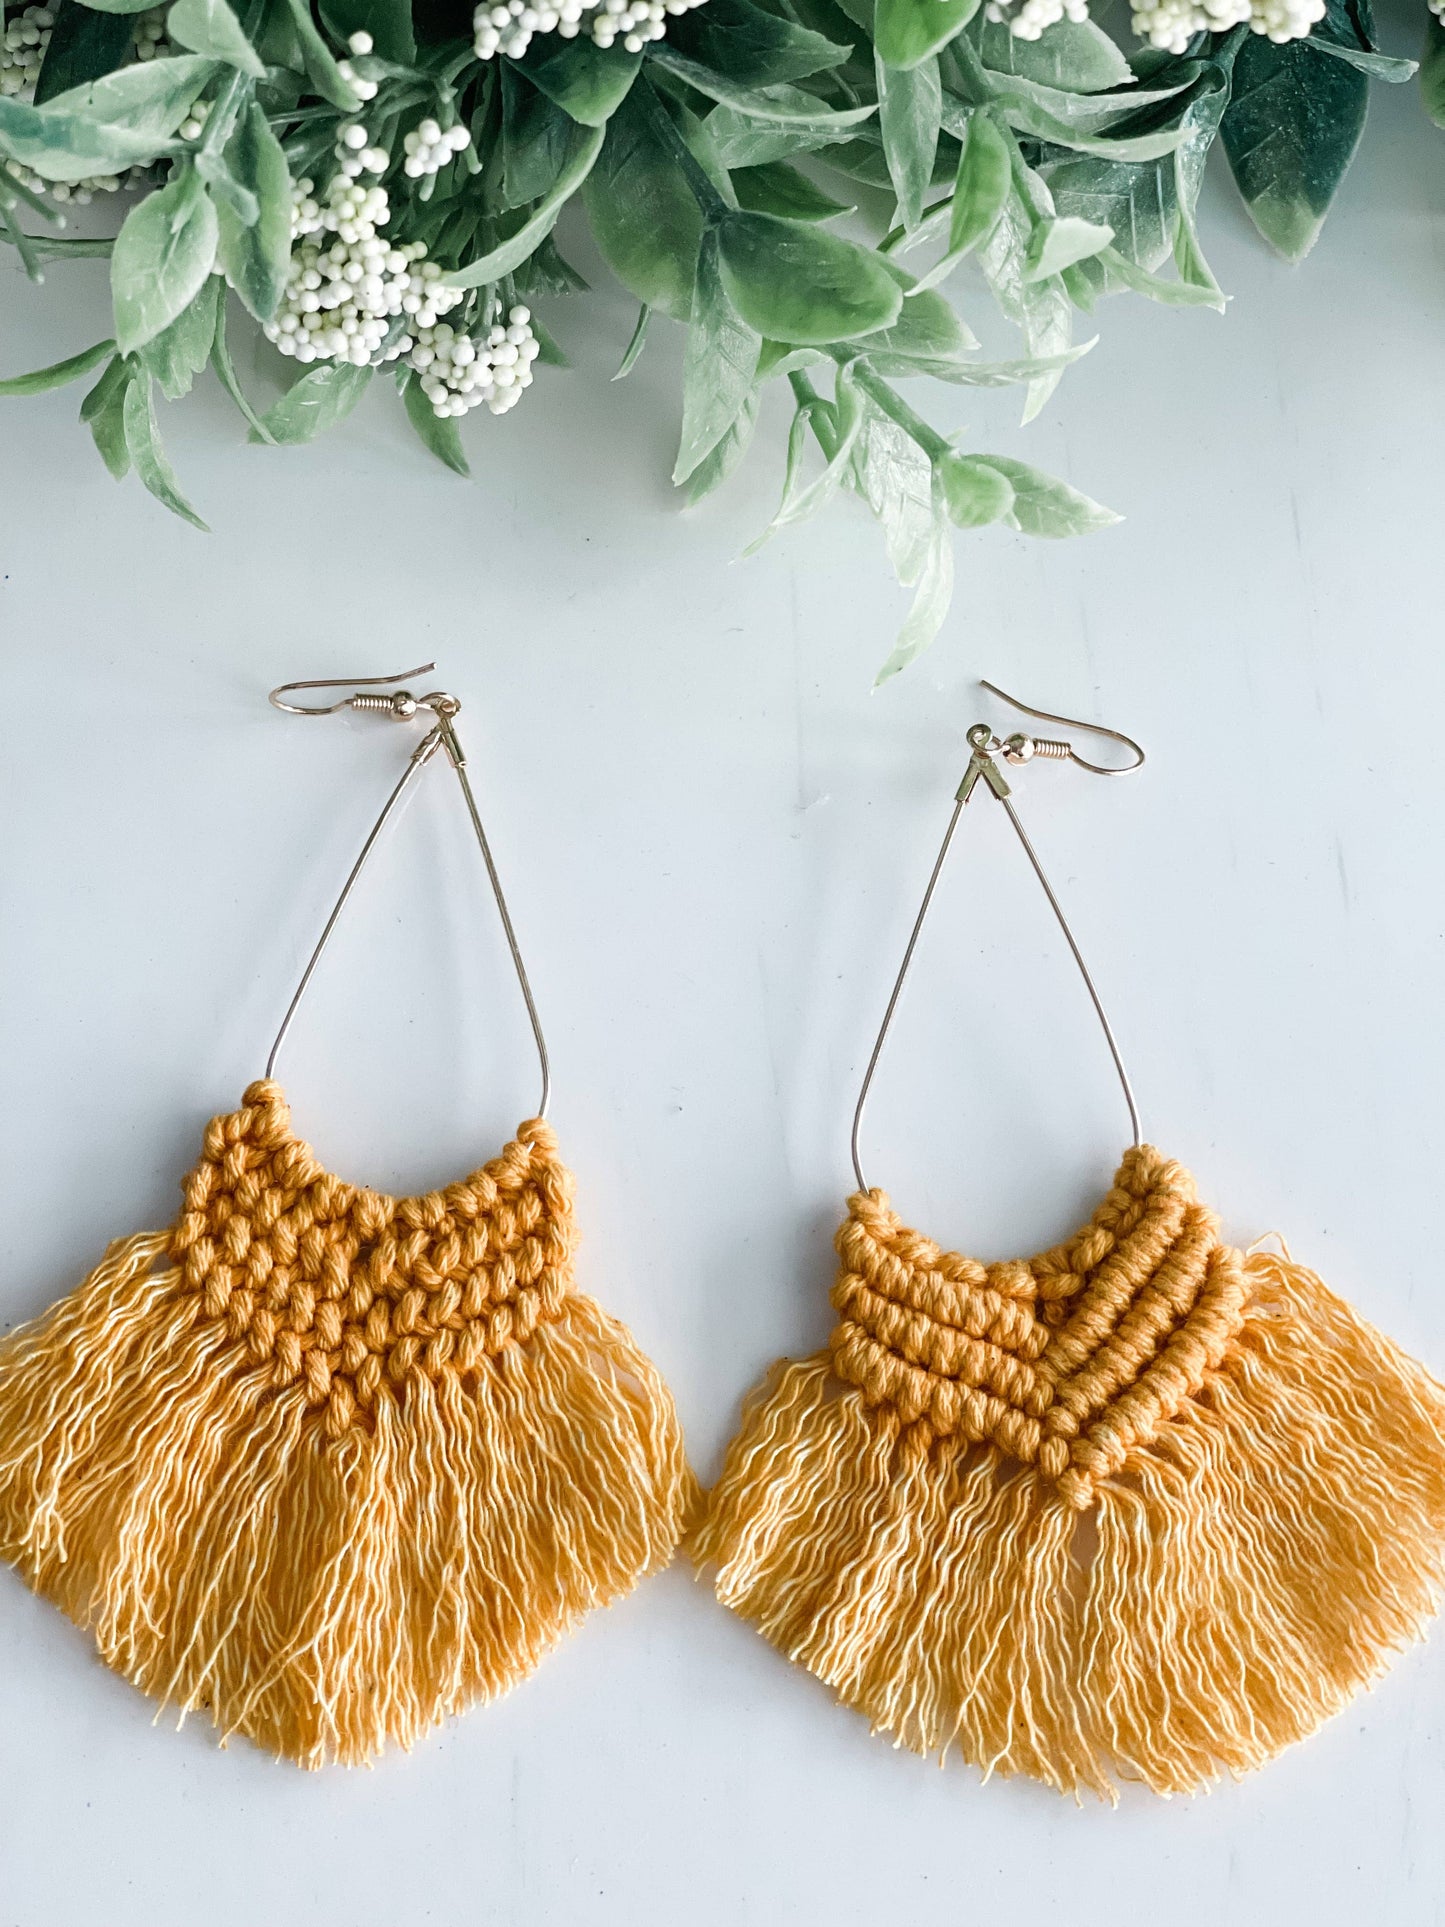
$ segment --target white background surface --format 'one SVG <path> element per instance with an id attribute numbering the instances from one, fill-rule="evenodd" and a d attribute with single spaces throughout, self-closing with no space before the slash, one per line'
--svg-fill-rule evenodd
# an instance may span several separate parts
<path id="1" fill-rule="evenodd" d="M 432 653 L 466 703 L 465 734 L 555 1058 L 555 1124 L 579 1179 L 586 1287 L 630 1321 L 672 1382 L 700 1472 L 713 1475 L 741 1395 L 771 1358 L 821 1343 L 855 1084 L 959 774 L 984 672 L 1040 703 L 1119 722 L 1149 746 L 1146 774 L 1115 785 L 1036 765 L 1017 792 L 1112 1008 L 1154 1140 L 1191 1164 L 1240 1241 L 1270 1227 L 1435 1369 L 1445 1368 L 1440 1219 L 1442 698 L 1439 622 L 1442 150 L 1409 90 L 1376 89 L 1364 153 L 1312 259 L 1293 273 L 1265 255 L 1220 179 L 1206 191 L 1205 240 L 1233 303 L 1228 319 L 1110 303 L 1101 342 L 1030 431 L 1015 428 L 1016 397 L 930 396 L 935 418 L 1061 472 L 1128 515 L 1122 528 L 1066 546 L 993 533 L 960 542 L 958 610 L 933 654 L 878 695 L 868 687 L 902 609 L 867 517 L 846 507 L 734 564 L 772 507 L 782 424 L 720 501 L 679 517 L 665 484 L 676 414 L 676 339 L 660 339 L 626 384 L 607 383 L 632 319 L 621 296 L 548 318 L 576 348 L 576 373 L 544 374 L 518 414 L 468 429 L 479 479 L 468 488 L 421 453 L 388 395 L 312 451 L 248 449 L 210 382 L 164 420 L 177 468 L 217 533 L 204 539 L 104 473 L 74 422 L 77 393 L 3 405 L 0 1319 L 29 1317 L 79 1279 L 110 1236 L 167 1221 L 206 1116 L 236 1103 L 410 733 L 369 719 L 301 724 L 268 710 L 264 691 L 284 677 L 397 669 Z M 305 1776 L 190 1725 L 179 1735 L 8 1574 L 0 1585 L 0 1922 L 17 1927 L 334 1922 L 737 1923 L 1438 1921 L 1445 1916 L 1445 1640 L 1438 1636 L 1328 1730 L 1246 1784 L 1169 1805 L 1135 1793 L 1115 1813 L 896 1754 L 676 1569 L 590 1623 L 521 1690 L 372 1771 Z M 1035 1248 L 1070 1229 L 1106 1184 L 1124 1136 L 1124 1112 L 1079 985 L 997 810 L 971 809 L 876 1095 L 867 1162 L 915 1223 L 988 1257 Z M 536 1102 L 524 1031 L 455 792 L 439 764 L 369 876 L 281 1066 L 301 1130 L 341 1174 L 407 1191 L 470 1169 Z M 6 372 L 54 359 L 105 332 L 102 270 L 79 265 L 40 295 L 6 267 L 0 286 Z"/>

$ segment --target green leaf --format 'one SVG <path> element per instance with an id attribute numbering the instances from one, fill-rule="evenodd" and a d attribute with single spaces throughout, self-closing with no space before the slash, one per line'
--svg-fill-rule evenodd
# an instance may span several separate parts
<path id="1" fill-rule="evenodd" d="M 978 250 L 979 265 L 1005 317 L 1020 329 L 1029 355 L 1050 358 L 1054 371 L 1029 382 L 1024 409 L 1024 422 L 1034 419 L 1057 385 L 1063 363 L 1059 358 L 1072 342 L 1073 308 L 1061 278 L 1053 276 L 1030 282 L 1025 279 L 1027 253 L 1035 221 L 1016 183 L 991 233 Z M 1046 197 L 1048 192 L 1037 182 L 1038 190 Z M 1034 186 L 1037 177 L 1024 176 Z"/>
<path id="2" fill-rule="evenodd" d="M 650 309 L 644 302 L 639 308 L 638 317 L 621 362 L 613 380 L 625 379 L 637 362 L 645 345 L 651 313 Z"/>
<path id="3" fill-rule="evenodd" d="M 1006 520 L 1021 532 L 1037 537 L 1056 539 L 1091 532 L 1119 522 L 1122 518 L 1068 485 L 1024 463 L 998 456 L 990 455 L 973 458 L 998 470 L 1013 487 L 1014 501 Z"/>
<path id="4" fill-rule="evenodd" d="M 718 224 L 722 284 L 738 316 L 768 339 L 800 344 L 823 344 L 867 335 L 896 321 L 902 304 L 902 291 L 881 257 L 857 244 L 804 224 L 768 215 L 741 211 L 728 213 Z"/>
<path id="5" fill-rule="evenodd" d="M 1120 162 L 1088 157 L 1049 161 L 1041 169 L 1058 212 L 1114 228 L 1116 248 L 1131 262 L 1144 270 L 1155 271 L 1168 259 L 1182 218 L 1190 224 L 1204 169 L 1228 96 L 1228 77 L 1218 64 L 1189 63 L 1196 71 L 1192 94 L 1177 114 L 1181 142 L 1172 154 L 1149 162 Z"/>
<path id="6" fill-rule="evenodd" d="M 891 652 L 874 679 L 877 688 L 905 669 L 934 641 L 951 606 L 954 577 L 953 543 L 946 510 L 936 490 L 932 526 L 912 605 Z"/>
<path id="7" fill-rule="evenodd" d="M 284 0 L 295 33 L 306 72 L 317 92 L 344 113 L 356 113 L 363 104 L 338 67 L 336 60 L 316 26 L 307 0 Z"/>
<path id="8" fill-rule="evenodd" d="M 1191 211 L 1182 193 L 1179 197 L 1178 217 L 1172 251 L 1181 283 L 1208 291 L 1215 299 L 1209 304 L 1224 312 L 1225 298 L 1201 250 Z"/>
<path id="9" fill-rule="evenodd" d="M 223 295 L 218 302 L 216 331 L 211 354 L 212 366 L 223 388 L 252 431 L 252 440 L 274 445 L 274 440 L 241 388 L 232 363 L 226 337 L 226 303 Z"/>
<path id="10" fill-rule="evenodd" d="M 1079 305 L 1090 306 L 1100 297 L 1124 287 L 1166 306 L 1181 307 L 1209 307 L 1223 314 L 1228 304 L 1209 271 L 1185 273 L 1178 279 L 1168 279 L 1137 266 L 1116 250 L 1110 247 L 1064 273 L 1069 277 L 1078 274 L 1086 275 L 1090 298 Z"/>
<path id="11" fill-rule="evenodd" d="M 821 222 L 856 212 L 854 207 L 841 203 L 825 193 L 797 169 L 782 162 L 773 162 L 757 166 L 733 168 L 731 176 L 739 206 L 750 211 L 770 213 L 790 219 Z"/>
<path id="12" fill-rule="evenodd" d="M 669 20 L 666 43 L 654 43 L 653 54 L 663 44 L 677 54 L 738 86 L 757 87 L 792 81 L 839 66 L 851 49 L 753 4 L 748 0 L 708 0 L 707 4 Z"/>
<path id="13" fill-rule="evenodd" d="M 1136 79 L 1127 61 L 1109 34 L 1091 20 L 1059 19 L 1034 40 L 1014 33 L 1006 22 L 985 22 L 978 34 L 978 51 L 986 69 L 1014 75 L 1057 89 L 1085 95 L 1133 85 Z"/>
<path id="14" fill-rule="evenodd" d="M 331 362 L 310 369 L 261 417 L 266 431 L 274 442 L 285 445 L 304 444 L 340 422 L 354 409 L 370 382 L 374 370 L 367 366 Z"/>
<path id="15" fill-rule="evenodd" d="M 117 353 L 111 361 L 96 384 L 83 399 L 79 413 L 82 423 L 91 423 L 95 416 L 110 404 L 119 390 L 131 376 L 131 364 Z"/>
<path id="16" fill-rule="evenodd" d="M 216 62 L 203 57 L 187 54 L 141 62 L 64 93 L 48 103 L 43 119 L 60 120 L 71 114 L 83 115 L 96 122 L 160 140 L 171 134 L 216 72 Z"/>
<path id="17" fill-rule="evenodd" d="M 1142 92 L 1092 95 L 1070 94 L 1010 75 L 987 74 L 987 91 L 996 111 L 1017 131 L 1040 141 L 1113 160 L 1150 160 L 1174 151 L 1183 137 L 1178 126 L 1169 124 L 1132 132 L 1112 132 L 1158 99 L 1173 99 L 1182 90 L 1173 86 L 1156 95 Z M 943 115 L 943 127 L 961 137 L 971 107 L 946 93 Z"/>
<path id="18" fill-rule="evenodd" d="M 822 349 L 811 347 L 800 348 L 764 340 L 759 358 L 758 383 L 815 367 L 835 367 L 832 357 Z"/>
<path id="19" fill-rule="evenodd" d="M 1097 135 L 1086 132 L 1072 123 L 1056 121 L 1032 104 L 1015 100 L 1001 103 L 1000 112 L 1016 131 L 1036 140 L 1067 147 L 1077 152 L 1112 160 L 1149 160 L 1173 153 L 1180 143 L 1181 135 L 1176 126 L 1130 135 Z"/>
<path id="20" fill-rule="evenodd" d="M 167 399 L 176 400 L 190 392 L 194 379 L 210 361 L 217 323 L 217 307 L 223 285 L 219 277 L 212 276 L 204 283 L 199 293 L 166 328 L 146 342 L 137 352 L 137 360 L 144 373 L 158 381 Z"/>
<path id="21" fill-rule="evenodd" d="M 437 415 L 415 372 L 409 370 L 403 384 L 402 395 L 405 409 L 410 423 L 421 441 L 438 459 L 460 476 L 469 479 L 471 471 L 464 452 L 456 419 Z"/>
<path id="22" fill-rule="evenodd" d="M 813 113 L 804 112 L 804 103 L 815 98 L 787 85 L 758 92 L 792 111 L 781 120 L 762 112 L 718 106 L 704 122 L 722 163 L 729 168 L 762 165 L 797 154 L 852 140 L 857 125 L 877 112 L 873 103 L 835 112 L 816 103 Z"/>
<path id="23" fill-rule="evenodd" d="M 35 105 L 41 105 L 66 91 L 87 84 L 122 66 L 130 57 L 134 43 L 134 25 L 129 17 L 98 12 L 76 0 L 59 0 L 54 9 L 54 22 L 33 95 Z"/>
<path id="24" fill-rule="evenodd" d="M 888 327 L 867 336 L 861 348 L 874 371 L 885 376 L 910 375 L 949 366 L 979 346 L 978 341 L 962 321 L 951 303 L 938 293 L 920 289 L 912 277 L 892 259 L 877 256 L 905 296 L 897 320 Z"/>
<path id="25" fill-rule="evenodd" d="M 1428 19 L 1425 44 L 1420 65 L 1420 86 L 1426 112 L 1437 127 L 1445 128 L 1445 25 L 1433 12 Z"/>
<path id="26" fill-rule="evenodd" d="M 709 455 L 694 471 L 687 485 L 687 500 L 689 505 L 697 503 L 724 483 L 739 465 L 752 440 L 758 418 L 759 398 L 755 390 L 746 399 L 736 419 Z"/>
<path id="27" fill-rule="evenodd" d="M 501 135 L 503 206 L 511 210 L 539 200 L 552 188 L 567 162 L 578 124 L 556 103 L 528 83 L 513 64 L 505 61 L 501 68 L 502 118 Z"/>
<path id="28" fill-rule="evenodd" d="M 1016 112 L 1036 114 L 1041 124 L 1087 136 L 1116 135 L 1121 141 L 1147 134 L 1155 137 L 1153 153 L 1161 152 L 1157 138 L 1176 124 L 1187 95 L 1209 64 L 1200 60 L 1172 62 L 1164 85 L 1150 88 L 1133 81 L 1120 89 L 1089 93 L 1050 85 L 1022 74 L 990 71 L 981 66 L 966 39 L 949 51 L 951 84 L 970 100 L 991 102 L 1011 116 Z M 1120 134 L 1118 130 L 1132 126 L 1132 134 Z"/>
<path id="29" fill-rule="evenodd" d="M 990 235 L 1007 201 L 1011 176 L 1011 156 L 1007 140 L 988 114 L 976 113 L 970 118 L 962 146 L 950 214 L 949 253 L 962 256 Z"/>
<path id="30" fill-rule="evenodd" d="M 207 526 L 183 495 L 160 442 L 148 380 L 131 380 L 124 391 L 122 418 L 126 445 L 137 475 L 144 485 L 164 506 L 203 532 L 209 532 Z"/>
<path id="31" fill-rule="evenodd" d="M 194 169 L 208 189 L 219 213 L 222 208 L 228 209 L 242 226 L 253 226 L 259 217 L 259 205 L 255 195 L 235 178 L 226 162 L 224 154 L 203 146 L 193 157 Z"/>
<path id="32" fill-rule="evenodd" d="M 837 10 L 850 24 L 861 28 L 872 39 L 875 29 L 875 0 L 836 0 Z M 808 5 L 810 0 L 791 0 L 794 9 Z"/>
<path id="33" fill-rule="evenodd" d="M 1075 217 L 1067 216 L 1043 221 L 1035 227 L 1026 252 L 1023 278 L 1025 282 L 1036 282 L 1056 274 L 1109 246 L 1113 239 L 1113 229 Z"/>
<path id="34" fill-rule="evenodd" d="M 748 86 L 676 52 L 665 40 L 651 43 L 649 61 L 695 88 L 708 98 L 755 118 L 810 126 L 821 120 L 825 124 L 855 123 L 870 117 L 875 110 L 872 104 L 833 111 L 814 94 L 787 83 Z"/>
<path id="35" fill-rule="evenodd" d="M 643 56 L 626 52 L 620 45 L 602 49 L 586 34 L 568 42 L 550 34 L 536 37 L 520 65 L 531 82 L 577 122 L 591 126 L 605 125 L 629 91 L 640 68 Z"/>
<path id="36" fill-rule="evenodd" d="M 85 0 L 85 4 L 93 10 L 112 15 L 132 15 L 148 10 L 155 0 Z"/>
<path id="37" fill-rule="evenodd" d="M 934 543 L 938 517 L 934 497 L 932 460 L 911 436 L 865 396 L 861 433 L 853 451 L 851 487 L 864 499 L 882 527 L 889 560 L 901 585 L 915 586 L 926 569 Z"/>
<path id="38" fill-rule="evenodd" d="M 365 30 L 373 37 L 375 55 L 382 59 L 404 65 L 412 65 L 417 57 L 410 0 L 321 0 L 320 11 L 324 22 L 339 43 L 346 44 L 354 33 Z"/>
<path id="39" fill-rule="evenodd" d="M 600 158 L 583 187 L 583 201 L 597 246 L 618 280 L 639 301 L 680 321 L 690 316 L 702 222 L 697 203 L 674 158 L 662 146 L 650 118 L 634 96 L 627 97 L 609 122 Z"/>
<path id="40" fill-rule="evenodd" d="M 1015 491 L 1008 477 L 989 461 L 967 456 L 951 455 L 939 459 L 935 467 L 937 481 L 951 520 L 960 528 L 982 527 L 1003 519 L 1014 509 Z"/>
<path id="41" fill-rule="evenodd" d="M 812 515 L 819 510 L 851 475 L 853 456 L 864 422 L 864 402 L 851 367 L 844 365 L 838 370 L 834 402 L 830 404 L 815 396 L 798 409 L 790 434 L 783 499 L 771 525 L 744 552 L 751 556 L 775 533 Z M 807 432 L 816 413 L 828 421 L 831 431 L 825 446 L 829 450 L 825 468 L 809 482 L 802 481 L 801 460 Z"/>
<path id="42" fill-rule="evenodd" d="M 996 388 L 1024 383 L 1032 384 L 1047 376 L 1054 376 L 1089 352 L 1098 342 L 1095 338 L 1051 354 L 990 363 L 969 361 L 964 359 L 934 360 L 921 357 L 878 371 L 894 376 L 925 375 L 965 387 Z M 869 365 L 876 365 L 870 351 Z"/>
<path id="43" fill-rule="evenodd" d="M 724 293 L 719 266 L 719 240 L 715 229 L 705 232 L 700 246 L 684 373 L 684 409 L 679 451 L 672 478 L 676 485 L 686 481 L 732 426 L 753 388 L 761 345 L 760 334 L 737 319 Z"/>
<path id="44" fill-rule="evenodd" d="M 167 31 L 171 39 L 197 53 L 228 64 L 255 78 L 265 78 L 266 70 L 227 0 L 173 0 L 167 19 Z"/>
<path id="45" fill-rule="evenodd" d="M 227 279 L 249 311 L 263 324 L 274 314 L 289 272 L 291 244 L 291 184 L 285 156 L 260 105 L 252 101 L 240 117 L 225 150 L 225 163 L 233 179 L 255 198 L 258 218 L 248 225 L 224 202 L 218 204 L 218 261 Z"/>
<path id="46" fill-rule="evenodd" d="M 1338 43 L 1318 35 L 1312 35 L 1307 42 L 1312 49 L 1343 61 L 1369 77 L 1391 84 L 1400 84 L 1412 78 L 1417 70 L 1417 63 L 1408 59 L 1387 56 L 1376 51 Z"/>
<path id="47" fill-rule="evenodd" d="M 89 426 L 97 449 L 113 477 L 120 481 L 129 473 L 131 462 L 125 434 L 124 417 L 125 396 L 132 379 L 132 371 L 125 359 L 117 355 L 83 401 L 80 413 L 82 421 Z"/>
<path id="48" fill-rule="evenodd" d="M 577 125 L 571 138 L 567 160 L 552 187 L 513 228 L 511 233 L 485 254 L 442 277 L 445 284 L 456 287 L 474 287 L 496 281 L 519 266 L 551 232 L 565 203 L 586 179 L 600 155 L 607 129 Z"/>
<path id="49" fill-rule="evenodd" d="M 1369 82 L 1357 69 L 1318 53 L 1309 40 L 1277 44 L 1251 34 L 1236 55 L 1232 96 L 1221 125 L 1222 141 L 1237 183 L 1254 222 L 1266 239 L 1291 261 L 1300 261 L 1315 243 L 1330 204 L 1356 151 L 1365 122 Z"/>
<path id="50" fill-rule="evenodd" d="M 1168 256 L 1177 216 L 1176 154 L 1148 163 L 1118 163 L 1085 156 L 1049 164 L 1042 170 L 1059 213 L 1110 228 L 1120 251 L 1143 268 L 1156 269 Z"/>
<path id="51" fill-rule="evenodd" d="M 195 171 L 187 166 L 169 184 L 135 204 L 118 233 L 111 259 L 111 282 L 118 343 L 124 353 L 134 350 L 166 327 L 197 295 L 215 263 L 218 233 L 217 213 Z"/>
<path id="52" fill-rule="evenodd" d="M 874 18 L 874 39 L 878 58 L 889 66 L 905 70 L 922 62 L 957 35 L 978 10 L 979 0 L 877 0 Z"/>
<path id="53" fill-rule="evenodd" d="M 47 180 L 74 182 L 92 175 L 123 171 L 133 165 L 150 161 L 179 126 L 216 69 L 214 61 L 187 55 L 136 63 L 82 87 L 70 89 L 37 108 L 10 96 L 0 96 L 0 149 Z"/>
<path id="54" fill-rule="evenodd" d="M 1008 201 L 1011 183 L 1011 155 L 1006 138 L 985 111 L 975 111 L 969 118 L 963 142 L 951 206 L 948 251 L 917 284 L 920 290 L 930 289 L 947 277 L 964 257 L 992 233 Z"/>
<path id="55" fill-rule="evenodd" d="M 880 57 L 875 60 L 880 129 L 889 173 L 898 203 L 899 218 L 908 230 L 916 227 L 922 216 L 924 199 L 931 183 L 939 141 L 942 92 L 937 60 L 931 57 L 907 68 L 889 68 Z"/>
<path id="56" fill-rule="evenodd" d="M 0 396 L 23 396 L 41 393 L 64 385 L 84 375 L 115 353 L 115 341 L 107 339 L 67 359 L 23 375 L 0 379 Z"/>

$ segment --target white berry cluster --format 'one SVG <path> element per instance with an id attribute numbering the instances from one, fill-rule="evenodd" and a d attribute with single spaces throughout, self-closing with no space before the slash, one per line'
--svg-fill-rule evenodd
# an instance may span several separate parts
<path id="1" fill-rule="evenodd" d="M 1176 53 L 1184 53 L 1193 35 L 1201 31 L 1220 32 L 1246 22 L 1254 33 L 1266 35 L 1272 42 L 1281 43 L 1307 36 L 1313 24 L 1325 15 L 1325 0 L 1133 0 L 1132 22 L 1135 32 L 1154 46 Z"/>
<path id="2" fill-rule="evenodd" d="M 555 31 L 565 38 L 573 38 L 585 31 L 598 46 L 609 47 L 619 40 L 629 52 L 639 52 L 647 42 L 663 38 L 667 17 L 683 14 L 704 0 L 534 0 L 497 0 L 497 4 L 479 4 L 473 18 L 475 53 L 483 60 L 499 54 L 519 59 L 535 34 Z"/>
<path id="3" fill-rule="evenodd" d="M 213 104 L 210 100 L 201 99 L 195 102 L 177 130 L 178 138 L 186 140 L 198 140 L 202 135 Z"/>
<path id="4" fill-rule="evenodd" d="M 494 416 L 513 408 L 533 379 L 532 368 L 540 346 L 530 326 L 530 311 L 524 306 L 513 306 L 504 325 L 493 325 L 483 340 L 455 330 L 447 323 L 417 329 L 417 341 L 409 356 L 410 365 L 419 373 L 421 386 L 438 416 L 461 416 L 484 403 Z"/>
<path id="5" fill-rule="evenodd" d="M 17 15 L 5 20 L 3 33 L 0 37 L 0 95 L 11 96 L 22 94 L 29 99 L 32 95 L 50 39 L 54 16 L 48 6 L 30 5 Z"/>
<path id="6" fill-rule="evenodd" d="M 20 184 L 35 193 L 44 193 L 57 202 L 88 206 L 96 193 L 110 193 L 131 182 L 143 179 L 146 171 L 143 166 L 136 166 L 119 175 L 106 175 L 86 177 L 74 182 L 54 182 L 40 176 L 14 160 L 4 162 L 5 172 Z"/>
<path id="7" fill-rule="evenodd" d="M 994 23 L 1006 23 L 1015 37 L 1028 41 L 1037 41 L 1047 28 L 1064 18 L 1080 23 L 1088 18 L 1088 0 L 1025 0 L 1016 10 L 1011 0 L 988 0 L 985 10 L 986 17 Z"/>
<path id="8" fill-rule="evenodd" d="M 167 6 L 149 8 L 135 17 L 134 28 L 134 52 L 136 60 L 145 61 L 170 55 L 175 49 L 166 32 Z"/>
<path id="9" fill-rule="evenodd" d="M 344 57 L 337 63 L 339 71 L 361 103 L 374 98 L 378 91 L 379 83 L 362 77 L 356 70 L 350 57 Z M 368 32 L 359 31 L 350 36 L 348 43 L 349 55 L 359 57 L 371 54 L 374 46 L 373 38 Z"/>
<path id="10" fill-rule="evenodd" d="M 264 330 L 282 352 L 300 361 L 343 360 L 359 366 L 399 357 L 414 345 L 410 329 L 435 326 L 442 316 L 464 299 L 464 291 L 445 286 L 440 267 L 427 259 L 423 242 L 400 246 L 380 233 L 391 217 L 388 197 L 381 185 L 361 183 L 355 176 L 364 170 L 379 172 L 389 163 L 383 151 L 371 148 L 365 130 L 354 124 L 342 131 L 342 169 L 331 182 L 324 201 L 316 199 L 314 182 L 306 178 L 293 185 L 293 248 L 286 287 L 277 313 Z M 387 343 L 397 317 L 407 317 L 403 330 Z M 323 246 L 321 235 L 336 237 Z"/>
<path id="11" fill-rule="evenodd" d="M 422 120 L 415 129 L 405 135 L 403 145 L 405 150 L 404 173 L 412 179 L 435 174 L 471 143 L 468 129 L 458 124 L 444 130 L 435 119 L 427 118 Z"/>

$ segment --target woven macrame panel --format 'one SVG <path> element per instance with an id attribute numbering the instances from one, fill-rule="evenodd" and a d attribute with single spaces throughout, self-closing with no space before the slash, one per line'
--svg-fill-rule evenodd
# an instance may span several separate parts
<path id="1" fill-rule="evenodd" d="M 574 1241 L 570 1175 L 558 1158 L 554 1135 L 541 1119 L 525 1123 L 501 1154 L 472 1175 L 439 1191 L 401 1200 L 336 1179 L 294 1133 L 280 1086 L 264 1079 L 249 1086 L 240 1109 L 213 1119 L 207 1130 L 201 1159 L 185 1181 L 183 1211 L 171 1234 L 171 1251 L 204 1320 L 222 1324 L 248 1364 L 271 1374 L 276 1391 L 299 1382 L 333 1438 L 369 1421 L 378 1399 L 398 1393 L 415 1374 L 466 1373 L 560 1315 L 571 1285 Z"/>
<path id="2" fill-rule="evenodd" d="M 831 1341 L 834 1372 L 874 1405 L 891 1406 L 904 1422 L 991 1445 L 1036 1471 L 1079 1508 L 1089 1505 L 1099 1482 L 1118 1472 L 1133 1448 L 1150 1443 L 1201 1387 L 1242 1325 L 1248 1296 L 1241 1253 L 1220 1241 L 1217 1217 L 1198 1202 L 1189 1172 L 1148 1146 L 1127 1152 L 1109 1194 L 1078 1234 L 1037 1257 L 987 1264 L 943 1249 L 903 1224 L 879 1189 L 853 1195 L 836 1243 L 842 1266 L 831 1297 L 841 1319 Z"/>

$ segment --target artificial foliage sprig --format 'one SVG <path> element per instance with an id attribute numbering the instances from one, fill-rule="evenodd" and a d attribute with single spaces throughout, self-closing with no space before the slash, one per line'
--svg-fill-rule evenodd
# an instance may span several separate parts
<path id="1" fill-rule="evenodd" d="M 781 503 L 769 534 L 847 491 L 870 508 L 913 604 L 883 674 L 902 668 L 935 634 L 952 596 L 953 532 L 999 522 L 1041 538 L 1083 533 L 1117 519 L 1082 493 L 1020 461 L 970 449 L 935 430 L 902 391 L 924 375 L 964 386 L 1020 385 L 1028 422 L 1091 340 L 1075 340 L 1076 315 L 1123 291 L 1171 305 L 1225 307 L 1199 241 L 1195 211 L 1206 157 L 1219 138 L 1257 225 L 1291 259 L 1310 247 L 1360 138 L 1369 82 L 1414 71 L 1377 51 L 1367 0 L 1135 0 L 1129 47 L 1088 16 L 1086 0 L 650 0 L 258 0 L 53 0 L 5 8 L 0 46 L 0 231 L 37 282 L 52 261 L 109 255 L 114 336 L 54 366 L 0 382 L 0 393 L 29 394 L 94 375 L 80 412 L 106 465 L 201 527 L 163 452 L 154 397 L 178 400 L 210 366 L 258 443 L 302 443 L 343 421 L 378 375 L 397 386 L 409 422 L 441 462 L 468 473 L 458 419 L 474 409 L 507 412 L 543 365 L 566 361 L 538 312 L 587 288 L 555 237 L 564 208 L 579 203 L 606 265 L 640 305 L 618 374 L 634 366 L 658 314 L 687 328 L 677 480 L 694 501 L 724 482 L 748 450 L 768 383 L 785 384 L 792 406 Z M 966 258 L 1021 339 L 1015 358 L 988 363 L 946 289 Z M 235 325 L 259 325 L 298 374 L 264 409 L 241 389 L 228 344 Z M 65 203 L 113 194 L 123 215 L 111 240 L 63 233 Z M 1432 14 L 1423 78 L 1430 111 L 1445 119 L 1445 31 Z"/>

